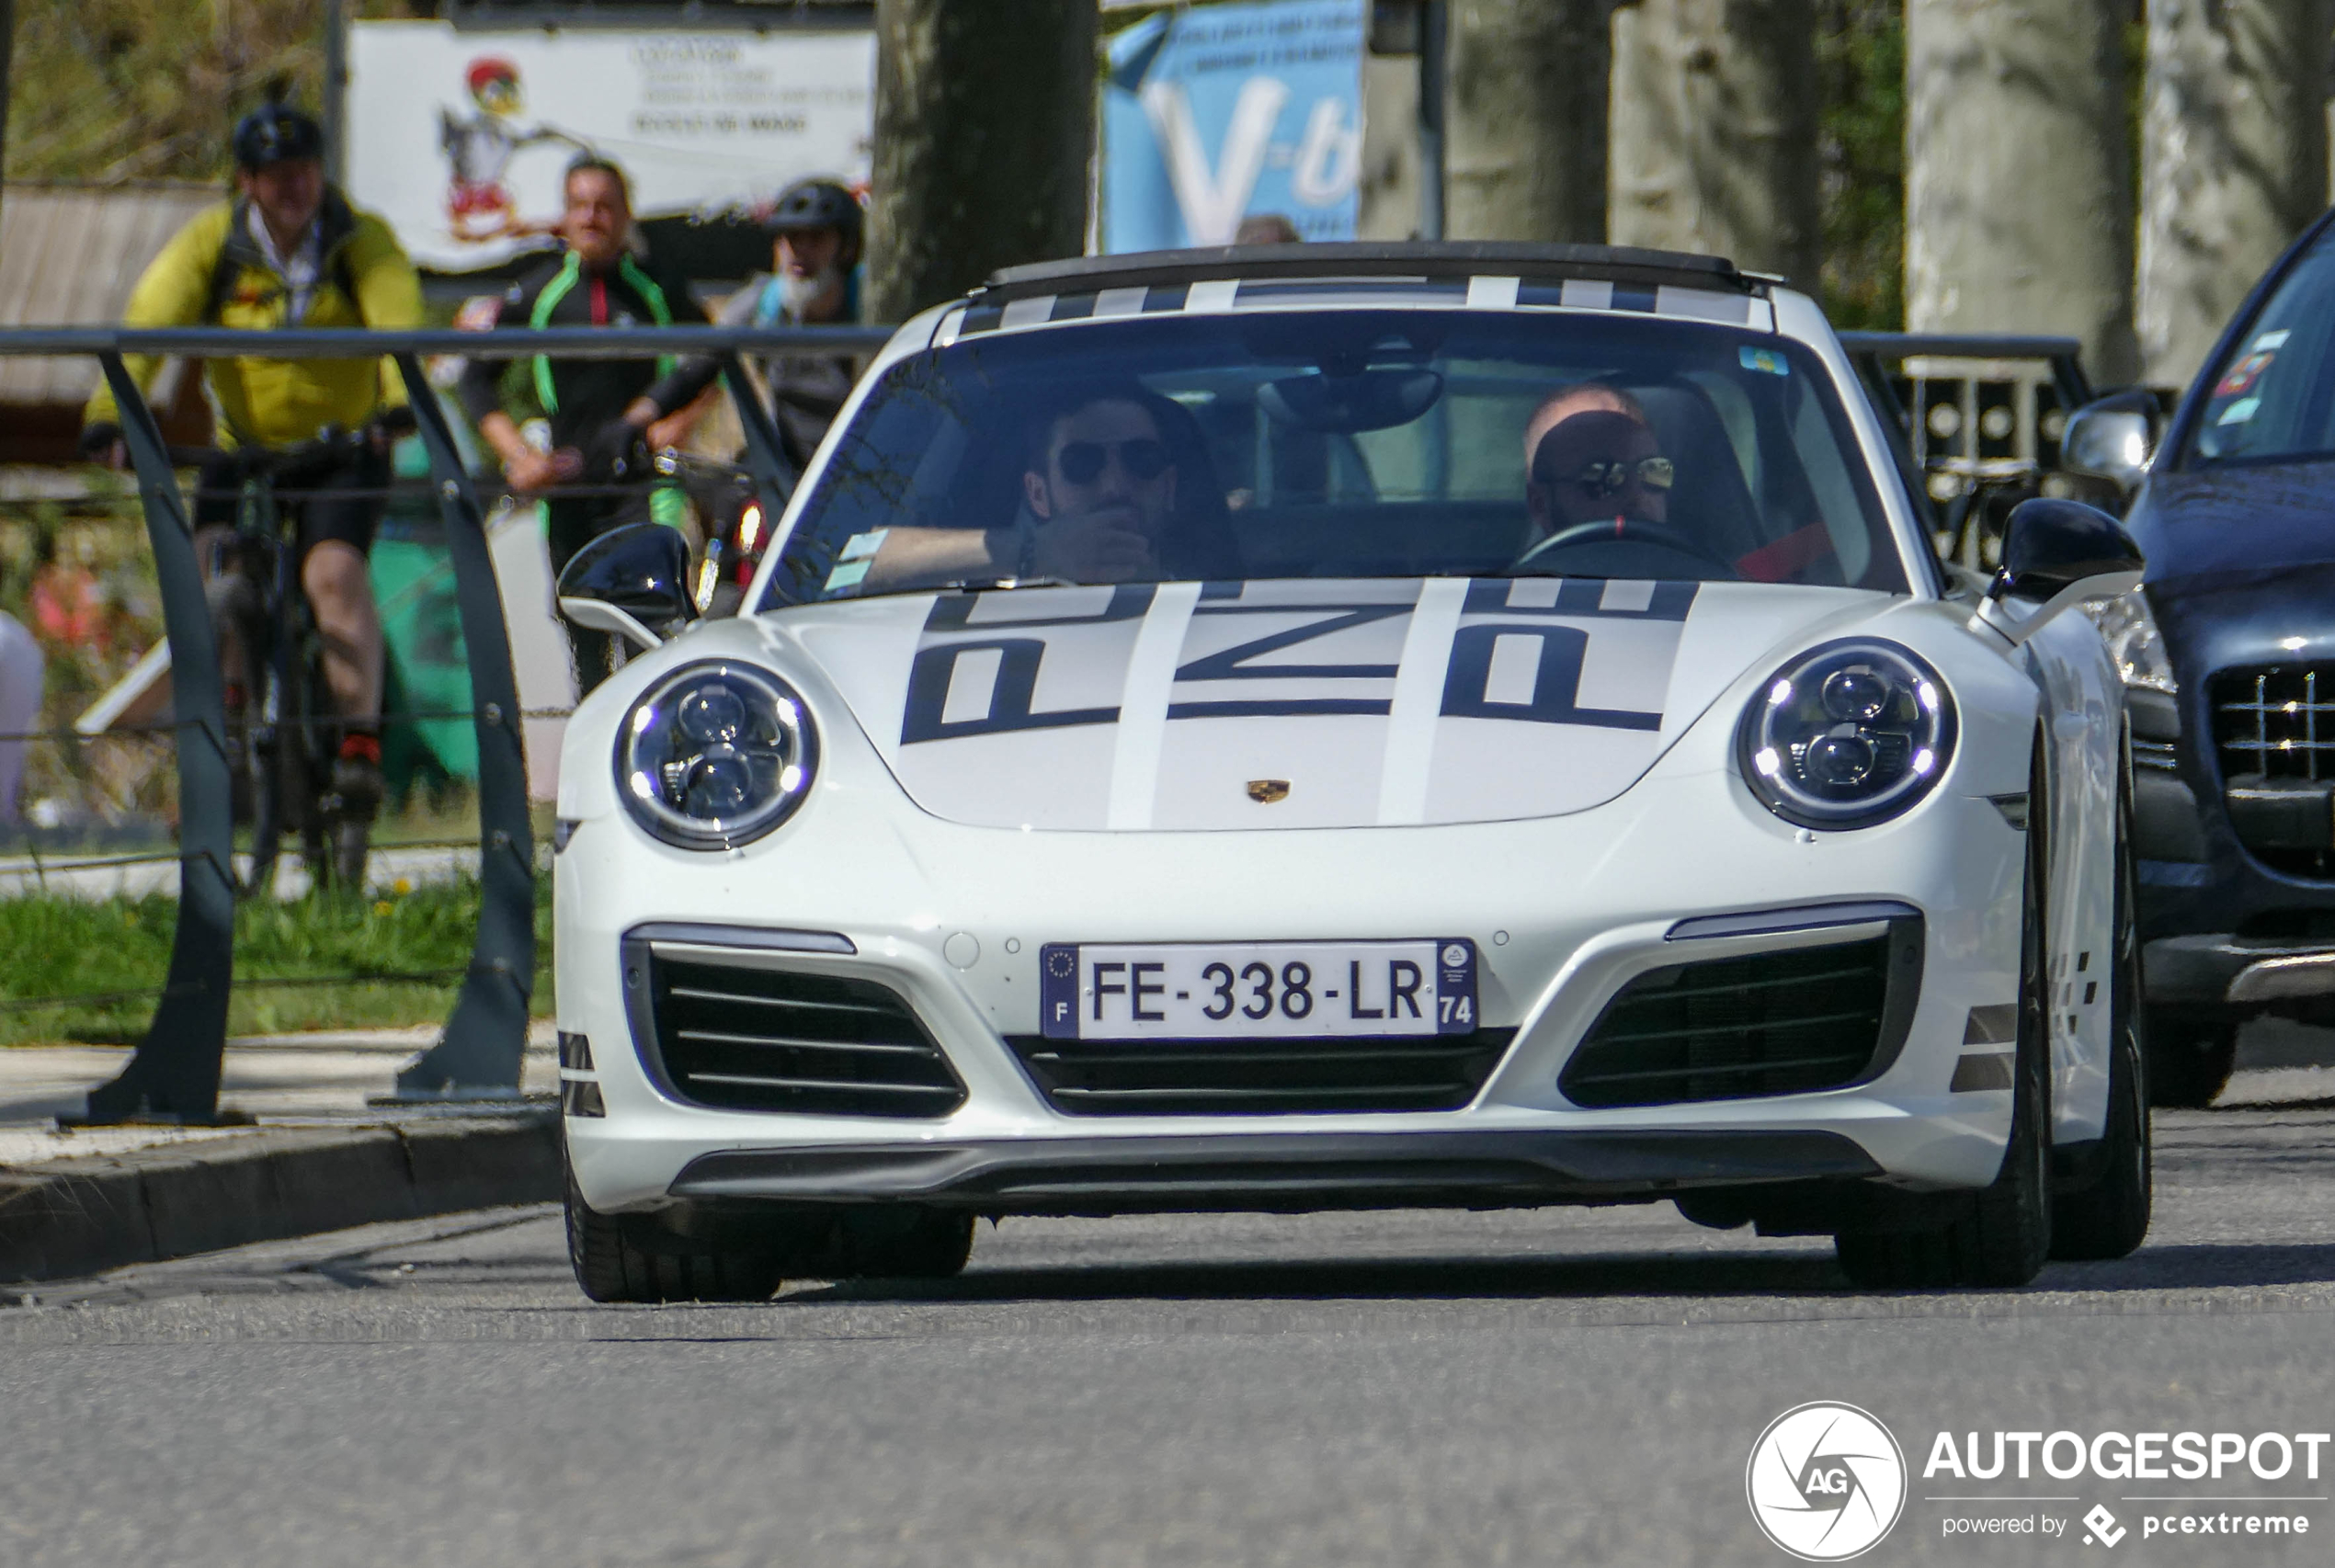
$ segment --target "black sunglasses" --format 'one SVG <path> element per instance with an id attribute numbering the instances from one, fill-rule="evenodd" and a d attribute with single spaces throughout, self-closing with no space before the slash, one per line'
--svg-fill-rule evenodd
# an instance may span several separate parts
<path id="1" fill-rule="evenodd" d="M 1063 478 L 1074 483 L 1090 484 L 1100 477 L 1114 449 L 1126 472 L 1140 483 L 1154 480 L 1172 465 L 1172 456 L 1163 442 L 1147 437 L 1111 443 L 1075 441 L 1065 444 L 1055 459 Z"/>
<path id="2" fill-rule="evenodd" d="M 1634 477 L 1644 489 L 1666 493 L 1674 483 L 1674 467 L 1669 459 L 1655 456 L 1634 460 L 1591 460 L 1568 478 L 1594 496 L 1610 496 L 1623 491 Z"/>

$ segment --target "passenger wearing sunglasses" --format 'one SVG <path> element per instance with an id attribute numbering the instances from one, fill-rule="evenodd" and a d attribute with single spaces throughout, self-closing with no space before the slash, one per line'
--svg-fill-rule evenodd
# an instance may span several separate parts
<path id="1" fill-rule="evenodd" d="M 865 577 L 864 592 L 1000 578 L 1042 578 L 1086 584 L 1159 580 L 1167 574 L 1162 549 L 1178 506 L 1178 470 L 1153 409 L 1133 396 L 1106 392 L 1069 403 L 1034 424 L 1022 479 L 1023 520 L 1013 526 L 985 530 L 895 528 L 889 529 Z"/>

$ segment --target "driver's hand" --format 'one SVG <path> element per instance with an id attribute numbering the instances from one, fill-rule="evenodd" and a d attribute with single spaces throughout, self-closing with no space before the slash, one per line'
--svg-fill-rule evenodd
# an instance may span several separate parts
<path id="1" fill-rule="evenodd" d="M 1081 583 L 1111 583 L 1145 580 L 1157 574 L 1150 540 L 1144 534 L 1112 521 L 1088 517 L 1039 521 L 1031 552 L 1032 574 Z"/>

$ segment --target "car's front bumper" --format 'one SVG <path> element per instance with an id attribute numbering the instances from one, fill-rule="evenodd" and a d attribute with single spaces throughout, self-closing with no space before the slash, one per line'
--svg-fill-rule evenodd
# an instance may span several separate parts
<path id="1" fill-rule="evenodd" d="M 1721 775 L 1648 779 L 1613 805 L 1566 818 L 1464 826 L 1271 834 L 1015 834 L 822 801 L 831 819 L 773 853 L 694 857 L 650 844 L 621 819 L 584 824 L 557 863 L 559 1027 L 589 1039 L 594 1066 L 566 1075 L 593 1085 L 605 1115 L 569 1117 L 568 1143 L 579 1190 L 604 1212 L 704 1201 L 949 1201 L 992 1212 L 1598 1201 L 1702 1187 L 1866 1178 L 1916 1190 L 1984 1187 L 1998 1170 L 2011 1107 L 2007 1076 L 1973 1078 L 1963 1064 L 1973 1052 L 2007 1062 L 2001 1039 L 1972 1043 L 1974 1007 L 1998 1017 L 2015 998 L 2024 839 L 1985 798 L 1941 794 L 1905 820 L 1856 834 L 1805 835 L 1774 822 Z M 1071 1116 L 1052 1106 L 1005 1040 L 1037 1028 L 1039 950 L 1047 941 L 1361 940 L 1418 934 L 1475 940 L 1483 1023 L 1518 1031 L 1478 1094 L 1456 1110 L 1288 1115 Z M 1683 961 L 1841 941 L 1841 932 L 1679 937 L 1682 918 L 1875 898 L 1909 903 L 1923 915 L 1922 979 L 1903 1048 L 1867 1081 L 1824 1092 L 1595 1109 L 1570 1103 L 1557 1085 L 1566 1061 L 1614 994 L 1644 971 Z M 627 934 L 707 923 L 835 934 L 850 949 L 765 954 L 744 960 L 879 982 L 907 1000 L 966 1091 L 953 1112 L 929 1119 L 758 1113 L 692 1105 L 659 1083 L 628 996 Z M 2098 1135 L 2081 1129 L 2080 1085 L 2061 1087 L 2062 1141 Z"/>

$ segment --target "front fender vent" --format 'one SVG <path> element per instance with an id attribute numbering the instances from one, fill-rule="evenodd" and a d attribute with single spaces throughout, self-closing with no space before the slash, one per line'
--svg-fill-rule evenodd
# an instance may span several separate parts
<path id="1" fill-rule="evenodd" d="M 1557 1086 L 1573 1104 L 1595 1109 L 1779 1096 L 1834 1089 L 1870 1079 L 1886 1070 L 1903 1043 L 1919 994 L 1922 963 L 1922 923 L 1917 915 L 1893 919 L 1886 933 L 1864 939 L 1666 966 L 1640 974 L 1613 997 L 1561 1072 Z"/>

